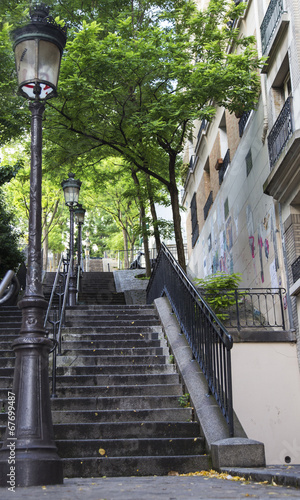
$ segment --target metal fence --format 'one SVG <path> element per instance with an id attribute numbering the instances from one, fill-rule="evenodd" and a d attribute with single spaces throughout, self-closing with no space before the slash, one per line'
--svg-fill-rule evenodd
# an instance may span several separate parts
<path id="1" fill-rule="evenodd" d="M 223 310 L 221 306 L 217 312 L 218 316 L 227 328 L 235 328 L 239 330 L 246 329 L 262 329 L 285 330 L 286 326 L 284 303 L 284 296 L 287 291 L 283 288 L 274 288 L 270 289 L 254 288 L 240 288 L 229 290 L 222 290 L 222 301 L 224 305 Z M 199 288 L 200 294 L 209 302 L 211 298 L 215 298 L 216 294 L 209 294 L 203 289 Z"/>
<path id="2" fill-rule="evenodd" d="M 154 299 L 164 295 L 168 297 L 182 330 L 186 337 L 194 356 L 206 378 L 210 390 L 217 402 L 228 424 L 230 436 L 233 436 L 232 382 L 231 377 L 231 358 L 232 338 L 183 271 L 173 256 L 163 244 L 158 256 L 156 265 L 150 279 L 147 289 L 147 303 L 152 303 Z"/>

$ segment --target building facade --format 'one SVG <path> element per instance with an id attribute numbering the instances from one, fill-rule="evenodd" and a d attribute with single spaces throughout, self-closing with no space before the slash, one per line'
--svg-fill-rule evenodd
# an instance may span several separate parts
<path id="1" fill-rule="evenodd" d="M 256 37 L 258 54 L 269 57 L 261 72 L 261 90 L 258 104 L 252 112 L 237 116 L 224 109 L 218 109 L 212 122 L 201 121 L 195 123 L 193 140 L 186 144 L 183 161 L 189 165 L 182 201 L 186 211 L 186 230 L 189 260 L 188 272 L 193 277 L 204 277 L 219 271 L 227 273 L 241 273 L 242 278 L 241 287 L 260 289 L 282 290 L 282 304 L 286 331 L 292 331 L 295 337 L 289 344 L 290 350 L 284 342 L 258 342 L 240 343 L 233 348 L 233 371 L 244 369 L 238 364 L 252 363 L 252 372 L 244 373 L 244 390 L 260 391 L 261 377 L 273 376 L 277 386 L 277 399 L 283 398 L 278 411 L 281 416 L 292 401 L 285 399 L 286 384 L 294 395 L 295 409 L 289 408 L 290 413 L 300 409 L 299 394 L 300 390 L 299 375 L 300 345 L 299 331 L 300 305 L 300 79 L 300 0 L 248 0 L 245 4 L 244 14 L 237 22 L 241 32 Z M 263 441 L 270 428 L 270 420 L 275 423 L 268 435 L 267 454 L 267 463 L 300 463 L 300 435 L 298 423 L 283 418 L 281 428 L 274 411 L 276 395 L 267 402 L 268 396 L 257 413 L 254 423 L 249 416 L 249 407 L 244 400 L 241 386 L 236 393 L 236 411 L 253 438 Z M 282 359 L 286 355 L 293 372 L 282 373 L 288 369 Z M 259 395 L 251 403 L 259 405 L 264 395 Z M 272 442 L 274 434 L 280 429 L 276 445 Z M 273 383 L 265 386 L 265 391 L 272 392 Z M 273 408 L 271 417 L 267 415 L 267 405 Z M 275 354 L 279 349 L 282 355 L 275 362 Z M 266 422 L 258 431 L 258 420 Z M 253 366 L 262 363 L 253 375 Z M 287 436 L 286 429 L 289 425 L 293 431 Z M 272 359 L 268 363 L 263 367 L 270 354 Z M 279 371 L 281 382 L 276 379 Z"/>

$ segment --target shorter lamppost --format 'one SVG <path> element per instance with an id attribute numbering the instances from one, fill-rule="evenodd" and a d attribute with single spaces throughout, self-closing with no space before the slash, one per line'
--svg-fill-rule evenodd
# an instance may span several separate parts
<path id="1" fill-rule="evenodd" d="M 79 193 L 81 184 L 81 180 L 75 179 L 75 175 L 73 173 L 69 173 L 69 178 L 61 183 L 64 192 L 65 202 L 69 209 L 70 213 L 70 239 L 69 252 L 70 264 L 69 293 L 69 306 L 76 306 L 76 292 L 77 294 L 76 277 L 74 271 L 74 208 L 78 205 Z"/>
<path id="2" fill-rule="evenodd" d="M 78 271 L 79 273 L 81 269 L 82 271 L 82 226 L 84 222 L 85 213 L 86 211 L 82 206 L 82 204 L 78 204 L 76 208 L 75 209 L 75 221 L 77 225 L 78 229 Z"/>
<path id="3" fill-rule="evenodd" d="M 42 140 L 42 118 L 45 107 L 43 101 L 56 95 L 61 57 L 66 41 L 66 30 L 60 27 L 49 14 L 49 9 L 43 3 L 30 8 L 31 22 L 13 32 L 14 47 L 19 94 L 31 101 L 29 107 L 31 114 L 31 159 L 30 182 L 30 200 L 28 242 L 28 260 L 25 295 L 18 305 L 22 311 L 22 324 L 19 337 L 13 341 L 12 346 L 16 356 L 15 363 L 13 387 L 8 393 L 8 423 L 3 445 L 0 454 L 0 486 L 7 488 L 14 492 L 16 486 L 30 486 L 63 483 L 62 462 L 57 453 L 53 431 L 49 385 L 48 359 L 53 343 L 47 336 L 44 326 L 45 310 L 47 306 L 42 290 L 41 228 Z"/>

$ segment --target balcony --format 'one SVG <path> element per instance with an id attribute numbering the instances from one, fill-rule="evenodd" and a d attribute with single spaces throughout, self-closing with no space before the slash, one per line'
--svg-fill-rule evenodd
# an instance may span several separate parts
<path id="1" fill-rule="evenodd" d="M 247 123 L 251 113 L 251 111 L 246 111 L 248 112 L 244 112 L 239 120 L 238 124 L 239 126 L 239 135 L 241 138 L 243 134 Z"/>
<path id="2" fill-rule="evenodd" d="M 223 159 L 223 161 L 218 169 L 219 171 L 219 185 L 221 185 L 223 181 L 225 173 L 230 163 L 230 150 L 228 149 Z"/>
<path id="3" fill-rule="evenodd" d="M 292 98 L 288 98 L 285 103 L 268 137 L 268 148 L 269 152 L 270 168 L 272 169 L 282 152 L 288 141 L 293 133 L 292 101 Z"/>
<path id="4" fill-rule="evenodd" d="M 208 216 L 209 211 L 213 203 L 213 192 L 211 191 L 204 206 L 203 213 L 204 211 L 204 220 L 206 220 Z"/>
<path id="5" fill-rule="evenodd" d="M 284 202 L 293 197 L 293 203 L 300 203 L 299 193 L 300 173 L 299 165 L 300 155 L 300 130 L 294 130 L 292 99 L 290 96 L 286 101 L 282 110 L 268 136 L 268 144 L 270 167 L 271 171 L 263 186 L 264 192 L 280 202 Z"/>
<path id="6" fill-rule="evenodd" d="M 295 283 L 299 278 L 300 280 L 300 257 L 298 257 L 293 263 L 291 266 L 293 279 L 293 283 Z"/>
<path id="7" fill-rule="evenodd" d="M 285 9 L 283 0 L 271 0 L 269 6 L 267 10 L 260 28 L 261 32 L 262 51 L 264 56 L 271 58 L 273 54 L 273 50 L 277 42 L 283 34 L 288 25 L 289 21 L 288 15 Z M 267 71 L 268 63 L 266 63 L 262 71 L 265 72 Z"/>

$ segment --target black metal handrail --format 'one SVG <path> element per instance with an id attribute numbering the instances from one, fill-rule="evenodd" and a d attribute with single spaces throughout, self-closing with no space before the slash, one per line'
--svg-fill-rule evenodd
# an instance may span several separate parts
<path id="1" fill-rule="evenodd" d="M 270 167 L 272 169 L 278 159 L 286 144 L 292 135 L 294 131 L 292 111 L 292 97 L 288 97 L 273 127 L 272 128 L 268 137 L 268 144 Z"/>
<path id="2" fill-rule="evenodd" d="M 284 11 L 283 0 L 271 0 L 267 10 L 260 28 L 261 34 L 262 48 L 262 52 L 265 53 L 268 47 L 281 17 Z"/>
<path id="3" fill-rule="evenodd" d="M 237 328 L 238 330 L 247 329 L 260 329 L 285 330 L 286 326 L 284 312 L 283 297 L 286 292 L 285 288 L 238 288 L 236 289 L 224 289 L 220 292 L 226 304 L 226 308 L 218 310 L 218 315 L 222 320 L 226 328 Z M 203 288 L 198 288 L 201 295 L 209 302 L 211 298 L 215 298 L 216 294 L 207 293 Z"/>
<path id="4" fill-rule="evenodd" d="M 52 336 L 54 346 L 51 352 L 53 353 L 52 364 L 52 398 L 56 397 L 56 378 L 57 354 L 61 355 L 61 331 L 64 324 L 65 312 L 68 297 L 69 283 L 73 256 L 68 262 L 62 257 L 57 271 L 52 290 L 51 297 L 51 305 L 55 294 L 58 296 L 58 306 L 51 311 L 51 306 L 48 309 L 45 317 L 44 324 L 45 327 L 49 323 L 51 324 L 53 329 Z M 59 275 L 63 275 L 64 280 L 64 284 L 58 281 Z M 62 262 L 64 265 L 64 271 L 60 273 L 60 269 Z M 65 273 L 67 268 L 67 274 Z"/>
<path id="5" fill-rule="evenodd" d="M 291 266 L 292 270 L 293 282 L 294 284 L 299 278 L 300 280 L 300 255 L 292 264 Z"/>
<path id="6" fill-rule="evenodd" d="M 233 423 L 232 390 L 231 365 L 231 350 L 233 343 L 231 337 L 208 305 L 204 300 L 167 248 L 163 243 L 147 288 L 147 303 L 152 303 L 156 298 L 166 295 L 170 302 L 174 312 L 191 348 L 193 354 L 206 378 L 209 389 L 216 400 L 228 424 L 230 437 L 234 434 Z"/>

